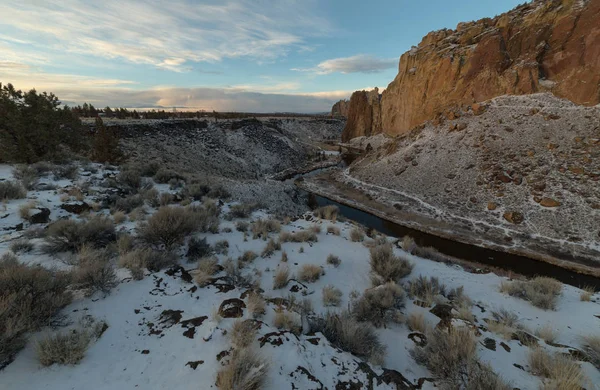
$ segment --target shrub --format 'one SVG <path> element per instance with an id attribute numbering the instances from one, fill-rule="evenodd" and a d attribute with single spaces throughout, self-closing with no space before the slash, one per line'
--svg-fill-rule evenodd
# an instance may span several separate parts
<path id="1" fill-rule="evenodd" d="M 408 292 L 411 297 L 417 297 L 421 300 L 425 302 L 430 307 L 434 301 L 436 296 L 441 295 L 446 296 L 446 286 L 442 283 L 441 283 L 437 277 L 431 277 L 429 278 L 421 275 L 415 279 L 408 282 Z"/>
<path id="2" fill-rule="evenodd" d="M 79 250 L 85 245 L 95 248 L 104 248 L 116 240 L 116 234 L 113 222 L 108 218 L 100 216 L 96 216 L 87 221 L 77 222 L 69 219 L 65 220 L 59 220 L 49 225 L 47 231 L 45 239 L 45 243 L 42 248 L 46 252 L 50 254 L 54 254 L 62 252 L 74 252 Z"/>
<path id="3" fill-rule="evenodd" d="M 323 272 L 322 268 L 320 266 L 312 264 L 304 264 L 299 270 L 297 276 L 300 281 L 305 282 L 314 282 L 319 279 Z"/>
<path id="4" fill-rule="evenodd" d="M 252 318 L 256 319 L 260 317 L 265 314 L 266 310 L 266 305 L 265 301 L 260 294 L 253 292 L 249 294 L 247 302 L 247 307 L 248 311 L 252 317 Z"/>
<path id="5" fill-rule="evenodd" d="M 127 217 L 125 213 L 122 211 L 118 211 L 114 213 L 113 214 L 113 220 L 116 224 L 120 224 L 126 221 Z"/>
<path id="6" fill-rule="evenodd" d="M 288 262 L 288 256 L 286 251 L 283 251 L 282 254 L 281 259 L 280 261 L 285 263 Z"/>
<path id="7" fill-rule="evenodd" d="M 172 179 L 181 180 L 185 182 L 185 177 L 172 170 L 164 168 L 160 168 L 153 177 L 156 182 L 162 184 L 168 184 Z"/>
<path id="8" fill-rule="evenodd" d="M 226 240 L 220 240 L 214 244 L 214 251 L 216 252 L 214 253 L 227 255 L 229 246 L 229 242 Z"/>
<path id="9" fill-rule="evenodd" d="M 64 165 L 58 165 L 54 167 L 52 171 L 54 176 L 54 180 L 76 180 L 79 174 L 79 169 L 77 165 L 73 164 L 66 164 Z"/>
<path id="10" fill-rule="evenodd" d="M 299 320 L 297 314 L 288 312 L 281 308 L 277 308 L 273 320 L 273 326 L 279 329 L 283 329 L 288 330 L 294 333 L 300 333 L 301 325 Z"/>
<path id="11" fill-rule="evenodd" d="M 210 192 L 210 186 L 203 184 L 195 183 L 186 186 L 183 191 L 183 196 L 190 197 L 195 200 L 200 201 L 206 195 Z"/>
<path id="12" fill-rule="evenodd" d="M 394 255 L 392 245 L 388 243 L 370 249 L 370 260 L 371 270 L 376 281 L 376 283 L 387 282 L 391 281 L 396 282 L 408 275 L 412 272 L 413 265 L 407 260 Z"/>
<path id="13" fill-rule="evenodd" d="M 145 268 L 152 272 L 157 272 L 176 263 L 177 259 L 176 255 L 169 251 L 159 251 L 148 248 L 142 249 L 135 249 L 129 252 L 122 254 L 119 259 L 119 266 L 130 269 L 135 279 L 141 279 L 143 276 L 142 269 Z"/>
<path id="14" fill-rule="evenodd" d="M 46 325 L 57 312 L 71 301 L 71 295 L 67 290 L 70 280 L 67 274 L 48 270 L 40 266 L 31 266 L 20 263 L 14 254 L 4 254 L 0 259 L 0 368 L 11 362 L 16 353 L 25 345 L 27 333 L 37 331 L 41 326 Z"/>
<path id="15" fill-rule="evenodd" d="M 127 191 L 131 193 L 136 193 L 139 191 L 143 184 L 141 172 L 136 169 L 128 169 L 120 171 L 116 178 L 118 183 Z"/>
<path id="16" fill-rule="evenodd" d="M 240 232 L 245 232 L 248 230 L 249 224 L 248 222 L 244 221 L 238 221 L 236 224 L 236 230 Z"/>
<path id="17" fill-rule="evenodd" d="M 222 390 L 259 390 L 263 388 L 268 370 L 268 365 L 264 358 L 260 357 L 254 350 L 246 348 L 235 349 L 228 365 L 224 367 L 217 373 L 216 386 Z"/>
<path id="18" fill-rule="evenodd" d="M 428 331 L 429 327 L 424 317 L 423 313 L 419 312 L 420 313 L 414 313 L 410 314 L 407 320 L 407 324 L 410 330 L 425 333 Z"/>
<path id="19" fill-rule="evenodd" d="M 186 237 L 198 229 L 196 214 L 180 207 L 162 207 L 146 221 L 138 225 L 138 234 L 141 239 L 148 244 L 159 246 L 161 245 L 167 248 L 171 248 L 176 245 L 181 243 Z"/>
<path id="20" fill-rule="evenodd" d="M 592 296 L 595 294 L 595 290 L 593 286 L 587 286 L 582 288 L 582 291 L 580 295 L 580 300 L 583 301 L 591 301 Z"/>
<path id="21" fill-rule="evenodd" d="M 230 283 L 234 285 L 248 288 L 252 287 L 253 281 L 250 276 L 242 275 L 241 270 L 237 267 L 232 259 L 230 257 L 222 263 L 224 272 L 225 270 L 226 277 Z"/>
<path id="22" fill-rule="evenodd" d="M 600 336 L 584 336 L 581 343 L 582 349 L 588 359 L 596 368 L 600 369 Z"/>
<path id="23" fill-rule="evenodd" d="M 339 212 L 339 208 L 337 206 L 333 205 L 327 205 L 329 206 L 324 206 L 314 210 L 313 215 L 318 218 L 323 219 L 330 220 L 335 222 L 337 218 Z"/>
<path id="24" fill-rule="evenodd" d="M 152 207 L 156 208 L 160 206 L 160 204 L 159 193 L 157 189 L 153 188 L 149 188 L 149 189 L 141 191 L 140 190 L 140 195 L 144 200 L 146 202 Z"/>
<path id="25" fill-rule="evenodd" d="M 112 264 L 110 262 L 110 254 L 105 250 L 96 250 L 84 245 L 80 250 L 78 254 L 78 265 L 74 273 L 74 281 L 79 288 L 85 289 L 88 296 L 99 290 L 105 294 L 118 284 Z"/>
<path id="26" fill-rule="evenodd" d="M 273 280 L 273 289 L 280 289 L 284 287 L 288 284 L 289 278 L 289 270 L 287 266 L 280 266 L 275 273 Z"/>
<path id="27" fill-rule="evenodd" d="M 544 384 L 546 388 L 552 389 L 571 390 L 581 389 L 585 378 L 580 366 L 573 358 L 560 353 L 550 354 L 538 346 L 532 350 L 528 356 L 528 363 L 533 374 L 550 379 Z"/>
<path id="28" fill-rule="evenodd" d="M 299 243 L 304 242 L 317 242 L 318 240 L 317 234 L 312 230 L 304 230 L 294 233 L 285 231 L 280 234 L 280 242 L 295 242 Z"/>
<path id="29" fill-rule="evenodd" d="M 352 242 L 362 242 L 364 239 L 365 234 L 364 233 L 362 230 L 362 229 L 355 227 L 357 228 L 353 228 L 350 233 L 350 238 Z"/>
<path id="30" fill-rule="evenodd" d="M 228 199 L 232 196 L 231 195 L 222 185 L 217 185 L 216 187 L 215 185 L 207 195 L 208 197 L 216 199 Z"/>
<path id="31" fill-rule="evenodd" d="M 0 200 L 22 199 L 26 197 L 27 193 L 26 189 L 18 182 L 10 181 L 0 182 Z"/>
<path id="32" fill-rule="evenodd" d="M 502 335 L 505 339 L 510 339 L 515 331 L 522 329 L 520 322 L 517 315 L 503 308 L 496 311 L 492 311 L 492 315 L 493 319 L 490 321 L 488 321 L 488 326 L 489 330 L 493 332 Z"/>
<path id="33" fill-rule="evenodd" d="M 407 252 L 413 254 L 415 251 L 417 247 L 415 241 L 412 237 L 408 236 L 404 236 L 402 240 L 401 245 L 402 249 Z"/>
<path id="34" fill-rule="evenodd" d="M 388 283 L 365 291 L 363 295 L 352 303 L 352 312 L 358 321 L 369 321 L 378 327 L 385 325 L 385 323 L 394 318 L 398 311 L 404 307 L 405 301 L 405 294 L 401 287 L 394 283 Z"/>
<path id="35" fill-rule="evenodd" d="M 33 190 L 38 182 L 40 176 L 38 171 L 32 166 L 25 165 L 21 164 L 16 166 L 13 170 L 13 175 L 16 179 L 20 180 L 21 184 L 28 190 Z"/>
<path id="36" fill-rule="evenodd" d="M 280 250 L 282 245 L 278 242 L 273 240 L 274 239 L 269 239 L 268 243 L 267 244 L 263 250 L 261 254 L 261 257 L 266 258 L 272 256 L 276 250 Z"/>
<path id="37" fill-rule="evenodd" d="M 548 277 L 536 277 L 530 280 L 524 281 L 502 282 L 500 289 L 501 292 L 509 294 L 511 296 L 517 297 L 528 301 L 535 306 L 546 310 L 550 309 L 555 310 L 557 299 L 562 293 L 562 284 L 556 280 Z"/>
<path id="38" fill-rule="evenodd" d="M 269 233 L 277 233 L 281 230 L 281 226 L 279 221 L 272 219 L 264 220 L 260 219 L 256 221 L 251 225 L 251 231 L 253 235 L 253 239 L 261 238 L 265 240 L 267 239 Z"/>
<path id="39" fill-rule="evenodd" d="M 35 208 L 37 204 L 33 201 L 29 201 L 29 202 L 22 204 L 19 208 L 19 214 L 20 218 L 28 222 L 31 217 L 31 210 Z"/>
<path id="40" fill-rule="evenodd" d="M 340 235 L 340 229 L 337 227 L 333 225 L 329 225 L 327 228 L 327 232 L 328 234 L 332 234 L 338 236 Z"/>
<path id="41" fill-rule="evenodd" d="M 342 295 L 342 291 L 338 289 L 331 285 L 326 285 L 322 290 L 322 298 L 324 306 L 338 306 L 341 302 Z"/>
<path id="42" fill-rule="evenodd" d="M 121 197 L 116 200 L 114 208 L 115 210 L 122 211 L 126 213 L 131 213 L 135 209 L 144 205 L 144 198 L 139 194 L 132 195 L 123 198 Z"/>
<path id="43" fill-rule="evenodd" d="M 238 263 L 242 265 L 239 266 L 242 267 L 246 264 L 253 262 L 258 256 L 255 252 L 248 250 L 243 253 L 243 255 L 238 258 Z"/>
<path id="44" fill-rule="evenodd" d="M 34 248 L 34 246 L 29 240 L 25 239 L 21 239 L 14 241 L 10 246 L 10 250 L 15 253 L 25 252 L 31 252 Z"/>
<path id="45" fill-rule="evenodd" d="M 234 205 L 230 206 L 229 211 L 225 217 L 228 221 L 236 218 L 249 218 L 252 212 L 259 208 L 259 206 L 256 202 L 251 204 L 242 204 Z"/>
<path id="46" fill-rule="evenodd" d="M 557 336 L 557 332 L 548 324 L 545 325 L 535 330 L 535 335 L 543 340 L 547 343 L 554 343 L 556 340 Z"/>
<path id="47" fill-rule="evenodd" d="M 232 325 L 229 333 L 231 340 L 234 345 L 239 348 L 245 348 L 249 346 L 254 340 L 257 332 L 257 328 L 253 320 L 244 320 L 238 319 Z"/>
<path id="48" fill-rule="evenodd" d="M 311 320 L 311 330 L 322 333 L 332 345 L 336 347 L 377 364 L 382 362 L 385 351 L 385 346 L 380 342 L 374 328 L 367 324 L 357 322 L 346 310 L 338 314 L 330 313 L 315 318 Z"/>
<path id="49" fill-rule="evenodd" d="M 192 237 L 189 241 L 188 246 L 188 250 L 186 255 L 189 262 L 195 261 L 210 255 L 212 252 L 212 248 L 207 242 L 206 238 L 199 239 Z"/>
<path id="50" fill-rule="evenodd" d="M 194 273 L 194 280 L 202 287 L 206 286 L 212 280 L 212 276 L 216 274 L 220 269 L 218 263 L 218 259 L 214 256 L 201 258 L 198 262 L 197 267 Z"/>
<path id="51" fill-rule="evenodd" d="M 161 193 L 159 196 L 158 200 L 159 206 L 167 206 L 173 203 L 174 203 L 174 197 L 172 194 L 168 193 Z"/>
<path id="52" fill-rule="evenodd" d="M 328 265 L 329 264 L 330 264 L 337 268 L 341 264 L 341 260 L 337 256 L 331 254 L 329 255 L 328 256 L 326 261 Z"/>

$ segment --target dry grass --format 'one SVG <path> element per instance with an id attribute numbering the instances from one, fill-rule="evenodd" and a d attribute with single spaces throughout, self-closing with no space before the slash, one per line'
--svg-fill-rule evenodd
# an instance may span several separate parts
<path id="1" fill-rule="evenodd" d="M 53 254 L 64 252 L 74 252 L 79 250 L 85 245 L 95 248 L 104 248 L 116 240 L 116 234 L 113 222 L 108 218 L 100 216 L 95 216 L 89 220 L 79 222 L 72 220 L 59 220 L 49 225 L 47 231 L 45 239 L 46 242 L 42 248 L 46 253 Z"/>
<path id="2" fill-rule="evenodd" d="M 130 220 L 133 221 L 145 221 L 146 219 L 147 213 L 145 207 L 141 206 L 140 206 L 128 214 Z"/>
<path id="3" fill-rule="evenodd" d="M 330 313 L 315 318 L 311 320 L 311 330 L 322 333 L 332 345 L 359 357 L 369 360 L 374 364 L 382 364 L 385 353 L 385 346 L 380 342 L 376 332 L 373 327 L 368 324 L 359 322 L 346 310 L 338 314 Z"/>
<path id="4" fill-rule="evenodd" d="M 194 272 L 194 280 L 202 287 L 206 286 L 212 279 L 212 276 L 216 274 L 219 271 L 218 260 L 214 255 L 210 257 L 201 258 L 198 262 L 197 268 Z"/>
<path id="5" fill-rule="evenodd" d="M 229 243 L 227 240 L 219 240 L 221 241 L 217 241 L 214 245 L 214 250 L 216 254 L 219 254 L 228 255 Z"/>
<path id="6" fill-rule="evenodd" d="M 331 220 L 331 221 L 335 222 L 337 218 L 339 212 L 339 208 L 337 206 L 333 205 L 329 205 L 327 206 L 321 207 L 315 210 L 314 209 L 313 215 L 321 219 Z"/>
<path id="7" fill-rule="evenodd" d="M 285 231 L 281 233 L 279 238 L 281 242 L 294 242 L 298 243 L 303 242 L 317 242 L 318 240 L 317 234 L 313 230 L 309 229 L 293 233 Z"/>
<path id="8" fill-rule="evenodd" d="M 95 291 L 100 291 L 106 294 L 118 284 L 115 272 L 110 260 L 110 253 L 106 250 L 97 250 L 85 245 L 78 251 L 78 266 L 73 272 L 73 278 L 76 286 L 85 290 L 87 295 L 92 295 Z"/>
<path id="9" fill-rule="evenodd" d="M 233 345 L 239 348 L 245 348 L 249 346 L 255 339 L 257 333 L 257 329 L 255 323 L 251 320 L 245 320 L 237 319 L 231 327 L 229 334 Z"/>
<path id="10" fill-rule="evenodd" d="M 315 282 L 320 278 L 323 273 L 323 269 L 319 266 L 314 264 L 304 264 L 298 271 L 297 276 L 300 281 L 305 282 Z"/>
<path id="11" fill-rule="evenodd" d="M 127 219 L 125 212 L 121 211 L 115 211 L 117 212 L 113 213 L 113 220 L 116 224 L 120 224 L 126 221 Z"/>
<path id="12" fill-rule="evenodd" d="M 365 234 L 364 234 L 363 230 L 357 227 L 355 228 L 353 228 L 350 233 L 350 238 L 352 242 L 360 242 L 364 241 Z"/>
<path id="13" fill-rule="evenodd" d="M 510 340 L 515 331 L 522 329 L 522 325 L 521 325 L 517 315 L 503 308 L 496 311 L 492 311 L 492 315 L 493 319 L 488 322 L 488 329 L 492 332 L 500 335 L 504 337 L 505 339 Z"/>
<path id="14" fill-rule="evenodd" d="M 555 343 L 558 336 L 557 332 L 554 328 L 549 325 L 551 324 L 547 324 L 537 329 L 536 328 L 535 334 L 537 337 L 543 340 L 547 343 Z"/>
<path id="15" fill-rule="evenodd" d="M 326 261 L 328 265 L 329 264 L 330 264 L 337 268 L 341 264 L 341 260 L 336 256 L 332 254 L 331 254 L 329 255 L 328 256 Z"/>
<path id="16" fill-rule="evenodd" d="M 405 294 L 403 289 L 397 284 L 390 282 L 365 291 L 363 295 L 352 303 L 352 312 L 358 321 L 372 322 L 375 326 L 380 327 L 384 325 L 388 322 L 398 318 L 399 310 L 403 308 L 405 303 Z"/>
<path id="17" fill-rule="evenodd" d="M 71 294 L 67 290 L 70 283 L 69 274 L 48 270 L 40 266 L 31 266 L 20 263 L 16 256 L 10 253 L 6 253 L 0 257 L 0 368 L 11 362 L 17 352 L 25 345 L 27 334 L 36 331 L 42 326 L 47 324 L 54 315 L 71 301 Z"/>
<path id="18" fill-rule="evenodd" d="M 337 227 L 333 225 L 329 225 L 327 228 L 327 232 L 328 234 L 332 234 L 338 236 L 340 235 L 340 229 Z"/>
<path id="19" fill-rule="evenodd" d="M 593 286 L 587 286 L 582 288 L 582 291 L 580 295 L 580 300 L 583 301 L 591 301 L 592 296 L 595 294 L 595 290 Z"/>
<path id="20" fill-rule="evenodd" d="M 265 359 L 261 357 L 258 353 L 251 349 L 247 348 L 242 348 L 234 351 L 228 365 L 224 367 L 217 373 L 216 386 L 221 390 L 261 390 L 265 381 L 268 370 L 268 365 Z"/>
<path id="21" fill-rule="evenodd" d="M 10 248 L 11 251 L 17 254 L 20 253 L 26 253 L 30 252 L 34 249 L 34 245 L 28 240 L 24 238 L 15 241 L 11 243 Z"/>
<path id="22" fill-rule="evenodd" d="M 422 333 L 426 333 L 428 331 L 429 327 L 422 312 L 418 313 L 412 313 L 408 316 L 407 323 L 410 330 Z"/>
<path id="23" fill-rule="evenodd" d="M 248 250 L 243 253 L 243 255 L 238 258 L 238 263 L 241 267 L 245 266 L 245 265 L 253 262 L 258 256 L 255 252 Z"/>
<path id="24" fill-rule="evenodd" d="M 283 329 L 291 331 L 294 333 L 298 333 L 301 328 L 300 320 L 297 314 L 286 311 L 282 308 L 277 308 L 275 311 L 275 315 L 273 319 L 273 326 L 279 329 Z"/>
<path id="25" fill-rule="evenodd" d="M 261 254 L 261 257 L 266 258 L 272 256 L 275 252 L 276 250 L 280 250 L 281 246 L 280 242 L 276 241 L 271 238 L 266 245 Z"/>
<path id="26" fill-rule="evenodd" d="M 322 288 L 322 299 L 324 306 L 339 306 L 341 302 L 342 295 L 342 291 L 338 289 L 332 285 L 328 285 Z"/>
<path id="27" fill-rule="evenodd" d="M 279 233 L 281 229 L 281 225 L 280 222 L 274 219 L 270 219 L 264 220 L 260 219 L 256 221 L 251 225 L 251 231 L 253 235 L 253 239 L 263 238 L 261 239 L 265 240 L 268 238 L 269 233 Z"/>
<path id="28" fill-rule="evenodd" d="M 286 286 L 287 286 L 289 279 L 289 270 L 287 266 L 280 266 L 275 273 L 273 280 L 273 289 L 280 289 Z"/>
<path id="29" fill-rule="evenodd" d="M 266 310 L 266 303 L 262 296 L 255 292 L 249 294 L 247 302 L 247 307 L 248 311 L 252 317 L 252 318 L 256 319 L 261 317 L 265 314 Z"/>
<path id="30" fill-rule="evenodd" d="M 288 262 L 288 256 L 286 251 L 283 251 L 281 256 L 281 260 L 280 261 L 285 263 Z"/>
<path id="31" fill-rule="evenodd" d="M 24 187 L 28 190 L 33 190 L 36 185 L 37 184 L 42 173 L 38 171 L 35 167 L 23 164 L 19 164 L 14 168 L 12 172 L 14 177 L 19 180 Z"/>
<path id="32" fill-rule="evenodd" d="M 249 224 L 248 222 L 244 221 L 237 221 L 236 224 L 236 230 L 240 232 L 245 232 L 248 230 Z"/>
<path id="33" fill-rule="evenodd" d="M 35 208 L 36 206 L 36 202 L 34 201 L 30 201 L 21 205 L 19 208 L 19 214 L 20 218 L 28 222 L 31 216 L 31 210 Z"/>
<path id="34" fill-rule="evenodd" d="M 20 183 L 12 181 L 5 181 L 0 183 L 0 200 L 4 200 L 21 199 L 25 198 L 27 194 L 27 191 Z"/>
<path id="35" fill-rule="evenodd" d="M 500 291 L 508 294 L 528 301 L 535 306 L 546 310 L 550 309 L 555 310 L 557 301 L 562 292 L 562 284 L 556 280 L 548 277 L 536 277 L 527 281 L 523 281 L 501 282 Z"/>
<path id="36" fill-rule="evenodd" d="M 145 248 L 143 249 L 137 249 L 121 254 L 118 264 L 122 267 L 125 267 L 136 273 L 136 276 L 140 276 L 140 270 L 146 268 L 150 271 L 155 272 L 159 271 L 176 263 L 177 257 L 175 254 L 169 251 L 163 251 L 153 250 L 149 248 Z"/>
<path id="37" fill-rule="evenodd" d="M 256 202 L 252 204 L 246 204 L 232 205 L 229 210 L 228 214 L 224 217 L 228 220 L 231 220 L 237 218 L 249 218 L 252 212 L 259 208 L 259 206 Z"/>
<path id="38" fill-rule="evenodd" d="M 446 286 L 442 283 L 441 283 L 437 277 L 425 277 L 421 275 L 417 278 L 408 282 L 408 292 L 411 297 L 416 297 L 430 306 L 435 302 L 435 297 L 439 295 L 446 296 Z"/>
<path id="39" fill-rule="evenodd" d="M 530 369 L 533 374 L 548 379 L 544 384 L 544 388 L 549 389 L 574 390 L 580 390 L 586 380 L 579 364 L 575 360 L 570 357 L 560 353 L 556 353 L 552 355 L 543 349 L 538 347 L 533 349 L 528 356 L 528 362 Z"/>
<path id="40" fill-rule="evenodd" d="M 397 282 L 411 273 L 413 266 L 408 260 L 394 255 L 392 245 L 390 244 L 383 244 L 370 249 L 370 264 L 374 283 L 379 284 L 389 282 Z"/>
<path id="41" fill-rule="evenodd" d="M 588 359 L 594 366 L 600 370 L 600 335 L 596 335 L 594 336 L 586 336 L 582 337 L 581 346 L 583 351 Z"/>

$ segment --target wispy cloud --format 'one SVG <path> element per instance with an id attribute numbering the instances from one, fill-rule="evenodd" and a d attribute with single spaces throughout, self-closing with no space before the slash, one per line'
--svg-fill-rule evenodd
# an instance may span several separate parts
<path id="1" fill-rule="evenodd" d="M 319 63 L 316 67 L 310 68 L 294 68 L 291 70 L 315 73 L 321 75 L 336 73 L 348 74 L 351 73 L 378 73 L 396 66 L 398 59 L 383 59 L 368 55 L 361 54 L 355 56 L 331 59 Z"/>
<path id="2" fill-rule="evenodd" d="M 193 69 L 190 63 L 205 62 L 217 62 L 225 58 L 247 57 L 261 61 L 274 59 L 284 55 L 291 49 L 304 50 L 307 46 L 305 39 L 308 30 L 312 34 L 325 34 L 330 28 L 328 22 L 314 13 L 315 0 L 224 0 L 218 3 L 202 4 L 194 0 L 151 1 L 129 0 L 107 0 L 99 2 L 92 2 L 85 0 L 46 0 L 31 2 L 0 2 L 0 14 L 11 16 L 2 19 L 4 34 L 0 30 L 0 40 L 42 48 L 47 51 L 65 52 L 114 59 L 121 59 L 138 64 L 148 64 L 164 69 L 179 72 Z"/>

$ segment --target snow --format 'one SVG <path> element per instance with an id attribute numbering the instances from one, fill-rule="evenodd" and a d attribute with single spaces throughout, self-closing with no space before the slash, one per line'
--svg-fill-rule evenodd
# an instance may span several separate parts
<path id="1" fill-rule="evenodd" d="M 0 389 L 132 389 L 214 389 L 216 374 L 222 366 L 215 356 L 232 348 L 227 332 L 235 320 L 217 318 L 212 314 L 226 298 L 241 298 L 245 290 L 236 288 L 223 294 L 213 286 L 194 289 L 195 284 L 185 282 L 178 275 L 169 276 L 163 271 L 146 275 L 142 281 L 132 281 L 127 270 L 119 269 L 119 286 L 106 296 L 79 297 L 61 312 L 69 327 L 86 314 L 105 321 L 110 327 L 89 349 L 79 365 L 42 367 L 36 359 L 35 340 L 53 329 L 49 327 L 31 335 L 28 344 L 0 374 Z M 286 264 L 280 262 L 281 250 L 269 258 L 259 257 L 244 270 L 256 275 L 267 298 L 296 296 L 298 300 L 309 299 L 316 314 L 348 308 L 351 294 L 370 288 L 369 250 L 363 243 L 350 241 L 349 235 L 355 225 L 348 221 L 335 222 L 301 218 L 281 227 L 285 231 L 297 231 L 321 225 L 317 243 L 281 243 L 289 258 Z M 578 347 L 582 336 L 597 332 L 600 319 L 593 316 L 600 312 L 599 301 L 583 302 L 578 299 L 582 290 L 565 285 L 556 311 L 543 311 L 524 301 L 499 293 L 499 284 L 507 278 L 491 274 L 472 274 L 455 265 L 448 265 L 413 256 L 395 247 L 396 254 L 408 257 L 415 267 L 407 280 L 422 275 L 440 277 L 449 289 L 464 286 L 465 293 L 484 309 L 473 306 L 478 326 L 485 326 L 484 318 L 491 318 L 491 311 L 505 308 L 517 314 L 525 327 L 532 331 L 549 323 L 558 333 L 557 343 Z M 304 367 L 328 389 L 336 388 L 337 381 L 360 380 L 366 384 L 366 376 L 357 368 L 360 359 L 333 347 L 321 334 L 296 336 L 285 332 L 281 346 L 255 341 L 254 346 L 270 364 L 265 390 L 276 390 L 290 388 L 306 389 L 317 387 L 298 367 Z M 496 351 L 489 350 L 479 343 L 478 355 L 513 385 L 523 389 L 533 389 L 539 387 L 540 379 L 514 366 L 516 364 L 526 367 L 527 348 L 514 340 L 506 340 L 481 328 L 480 342 L 488 336 L 511 347 L 510 353 L 498 346 Z M 387 350 L 383 367 L 396 370 L 415 384 L 419 378 L 432 377 L 427 369 L 416 364 L 410 355 L 413 342 L 408 338 L 409 330 L 405 324 L 391 324 L 376 331 Z M 222 220 L 219 234 L 204 233 L 195 235 L 213 244 L 221 239 L 230 242 L 228 255 L 218 255 L 221 262 L 230 257 L 235 259 L 248 250 L 261 253 L 267 241 L 247 237 L 235 229 L 235 221 Z M 315 283 L 306 283 L 308 289 L 305 294 L 289 292 L 289 288 L 272 290 L 272 279 L 277 268 L 287 266 L 293 275 L 303 264 L 321 265 L 326 273 Z M 204 315 L 208 318 L 196 328 L 194 338 L 183 336 L 186 329 L 180 323 L 170 326 L 160 323 L 161 312 L 168 310 L 183 310 L 182 321 Z M 28 197 L 51 209 L 52 221 L 69 214 L 58 208 L 61 199 L 58 191 L 29 191 Z M 68 267 L 63 263 L 42 253 L 39 249 L 42 239 L 35 239 L 36 248 L 32 253 L 18 256 L 21 261 L 49 267 Z M 321 289 L 332 284 L 344 293 L 340 308 L 327 308 L 322 305 Z M 6 202 L 6 218 L 0 219 L 0 230 L 19 223 L 18 207 L 28 200 L 14 200 Z M 276 306 L 269 303 L 257 338 L 278 330 L 272 324 Z M 428 309 L 417 306 L 408 298 L 403 314 L 422 312 L 432 327 L 439 321 Z M 0 254 L 6 252 L 11 242 L 23 233 L 11 231 L 3 232 L 0 241 Z M 600 383 L 600 372 L 589 363 L 580 363 L 591 383 Z M 325 262 L 329 253 L 338 256 L 342 261 L 338 268 Z M 0 166 L 0 178 L 11 178 L 11 166 Z M 117 228 L 133 232 L 137 223 L 125 222 Z M 256 211 L 248 221 L 269 217 L 264 211 Z M 340 236 L 326 233 L 328 225 L 335 225 L 341 232 Z M 47 180 L 61 187 L 70 186 L 72 182 Z M 195 268 L 181 257 L 181 265 L 188 270 Z M 204 361 L 193 370 L 186 362 Z M 102 178 L 102 166 L 96 166 L 99 170 L 93 177 Z M 375 384 L 377 388 L 394 388 L 384 383 Z M 225 202 L 221 216 L 226 213 L 231 204 Z M 163 330 L 160 334 L 150 334 L 150 328 Z M 433 383 L 425 382 L 423 389 L 433 389 Z M 546 349 L 561 351 L 565 349 L 550 347 L 541 342 Z M 316 346 L 306 340 L 319 337 Z M 382 367 L 370 366 L 379 374 Z M 246 309 L 243 318 L 251 318 Z M 163 192 L 169 189 L 158 186 Z"/>

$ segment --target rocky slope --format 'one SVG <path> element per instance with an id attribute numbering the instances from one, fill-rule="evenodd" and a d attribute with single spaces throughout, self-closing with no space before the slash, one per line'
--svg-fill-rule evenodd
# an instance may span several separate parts
<path id="1" fill-rule="evenodd" d="M 437 124 L 430 123 L 403 136 L 382 141 L 379 134 L 371 144 L 374 149 L 351 166 L 348 178 L 377 187 L 377 196 L 383 201 L 402 203 L 403 199 L 419 199 L 418 204 L 406 204 L 411 211 L 447 220 L 458 226 L 466 221 L 477 221 L 484 227 L 481 233 L 490 235 L 497 229 L 499 241 L 506 240 L 509 246 L 531 246 L 538 240 L 553 242 L 558 251 L 568 252 L 565 248 L 578 248 L 585 252 L 598 254 L 600 201 L 600 107 L 581 107 L 547 93 L 527 96 L 508 96 L 496 98 L 479 109 L 484 112 L 477 116 L 471 111 L 455 112 L 455 119 L 442 121 Z M 353 142 L 367 144 L 369 139 L 357 138 Z"/>
<path id="2" fill-rule="evenodd" d="M 568 99 L 578 104 L 590 106 L 600 103 L 600 0 L 536 0 L 493 18 L 459 24 L 455 30 L 445 29 L 429 33 L 420 44 L 401 56 L 398 75 L 384 92 L 380 102 L 365 97 L 365 92 L 354 94 L 350 102 L 349 119 L 343 136 L 345 140 L 358 136 L 383 132 L 391 135 L 405 133 L 424 122 L 443 114 L 450 119 L 457 108 L 505 94 L 520 95 L 541 92 L 551 92 L 559 97 Z"/>

